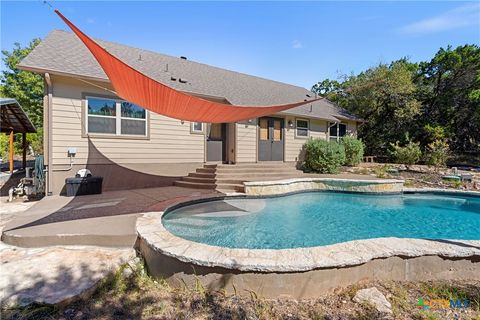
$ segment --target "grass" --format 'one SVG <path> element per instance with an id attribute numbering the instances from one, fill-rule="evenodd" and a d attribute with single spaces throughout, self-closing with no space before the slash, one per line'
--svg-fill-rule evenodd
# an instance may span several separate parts
<path id="1" fill-rule="evenodd" d="M 359 289 L 375 286 L 384 293 L 392 305 L 394 319 L 446 319 L 445 312 L 436 310 L 428 311 L 419 310 L 416 304 L 419 298 L 430 299 L 469 299 L 472 307 L 462 312 L 466 319 L 480 319 L 480 282 L 444 282 L 440 281 L 419 283 L 405 282 L 387 282 L 363 283 L 336 290 L 332 293 L 320 296 L 316 299 L 296 300 L 288 298 L 266 299 L 254 291 L 236 292 L 210 291 L 204 286 L 199 277 L 192 287 L 183 286 L 179 288 L 172 287 L 164 280 L 155 279 L 149 276 L 142 263 L 132 266 L 124 265 L 119 270 L 102 281 L 90 297 L 78 300 L 64 306 L 33 305 L 22 308 L 18 307 L 4 310 L 1 319 L 106 319 L 228 319 L 263 319 L 267 320 L 280 319 L 378 319 L 382 317 L 369 303 L 354 303 L 353 298 Z"/>

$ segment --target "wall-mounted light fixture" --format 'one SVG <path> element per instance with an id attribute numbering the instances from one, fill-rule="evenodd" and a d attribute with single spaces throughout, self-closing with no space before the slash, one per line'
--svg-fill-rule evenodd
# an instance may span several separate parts
<path id="1" fill-rule="evenodd" d="M 288 120 L 288 126 L 291 128 L 293 128 L 293 124 L 292 120 Z"/>
<path id="2" fill-rule="evenodd" d="M 184 120 L 181 120 L 181 124 L 183 125 L 184 124 Z"/>

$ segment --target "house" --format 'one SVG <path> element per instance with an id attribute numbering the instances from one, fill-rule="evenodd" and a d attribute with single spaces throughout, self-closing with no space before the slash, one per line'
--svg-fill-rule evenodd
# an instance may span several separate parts
<path id="1" fill-rule="evenodd" d="M 297 162 L 303 145 L 308 138 L 337 139 L 346 134 L 355 134 L 359 119 L 324 99 L 316 102 L 258 119 L 250 119 L 236 123 L 209 124 L 184 121 L 170 118 L 150 112 L 116 96 L 105 74 L 88 50 L 73 33 L 54 30 L 17 66 L 21 69 L 36 72 L 44 76 L 45 82 L 44 111 L 44 131 L 45 163 L 47 167 L 47 186 L 49 193 L 56 194 L 61 193 L 66 178 L 74 175 L 77 170 L 87 167 L 96 175 L 103 176 L 106 189 L 168 185 L 204 163 L 215 162 L 232 163 L 251 163 L 265 161 Z M 267 105 L 291 103 L 311 98 L 313 94 L 307 89 L 219 68 L 179 58 L 105 41 L 97 40 L 107 50 L 131 66 L 156 80 L 176 89 L 202 98 L 229 104 L 246 105 Z"/>

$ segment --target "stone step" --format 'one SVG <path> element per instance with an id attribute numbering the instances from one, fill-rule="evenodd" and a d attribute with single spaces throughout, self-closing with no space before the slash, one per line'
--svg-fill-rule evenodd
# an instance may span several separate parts
<path id="1" fill-rule="evenodd" d="M 216 185 L 211 183 L 203 183 L 191 182 L 179 180 L 174 182 L 174 185 L 187 188 L 202 189 L 215 189 L 216 187 Z"/>
<path id="2" fill-rule="evenodd" d="M 234 167 L 239 168 L 260 168 L 281 167 L 292 167 L 293 169 L 293 165 L 291 164 L 286 163 L 282 162 L 260 162 L 256 163 L 249 163 L 227 164 L 204 164 L 204 168 L 230 168 Z"/>
<path id="3" fill-rule="evenodd" d="M 231 179 L 228 177 L 219 179 L 217 178 L 194 177 L 187 176 L 189 177 L 182 177 L 181 180 L 184 181 L 191 182 L 204 183 L 217 184 L 215 185 L 222 184 L 226 184 L 224 183 L 231 184 L 242 184 L 244 180 L 238 179 Z"/>
<path id="4" fill-rule="evenodd" d="M 183 177 L 178 181 L 174 185 L 191 188 L 212 189 L 222 192 L 244 192 L 244 187 L 243 182 L 250 181 L 266 181 L 286 179 L 302 176 L 304 174 L 295 168 L 292 164 L 287 164 L 283 162 L 263 162 L 259 163 L 245 163 L 232 165 L 228 164 L 204 164 L 202 168 L 197 168 L 195 172 L 189 173 L 187 177 Z"/>
<path id="5" fill-rule="evenodd" d="M 188 174 L 188 177 L 192 177 L 205 178 L 215 178 L 216 174 L 214 173 L 207 173 L 197 172 L 193 172 Z"/>
<path id="6" fill-rule="evenodd" d="M 181 181 L 193 182 L 200 183 L 206 183 L 215 184 L 216 179 L 215 178 L 207 177 L 194 177 L 189 176 L 185 177 L 183 177 L 182 176 Z"/>
<path id="7" fill-rule="evenodd" d="M 262 179 L 271 180 L 295 177 L 298 177 L 302 175 L 302 173 L 296 172 L 273 172 L 253 173 L 220 173 L 215 175 L 215 179 L 219 180 L 222 179 L 234 179 L 242 181 L 249 181 L 253 179 L 257 180 Z"/>
<path id="8" fill-rule="evenodd" d="M 261 168 L 263 167 L 247 168 L 222 168 L 214 169 L 216 168 L 197 168 L 195 173 L 200 173 L 225 174 L 232 174 L 239 173 L 237 174 L 254 173 L 263 173 L 267 172 L 274 173 L 295 173 L 299 171 L 294 168 L 284 167 L 269 167 Z"/>

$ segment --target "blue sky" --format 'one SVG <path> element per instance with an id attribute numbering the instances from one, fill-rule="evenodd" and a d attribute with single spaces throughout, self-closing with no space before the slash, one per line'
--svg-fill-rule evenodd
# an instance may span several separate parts
<path id="1" fill-rule="evenodd" d="M 480 43 L 480 2 L 314 2 L 143 2 L 109 1 L 100 2 L 50 1 L 53 5 L 90 36 L 146 49 L 175 56 L 186 56 L 191 60 L 309 88 L 318 81 L 327 78 L 335 79 L 341 74 L 361 71 L 380 62 L 386 62 L 406 56 L 413 61 L 429 60 L 440 47 Z M 11 50 L 15 41 L 24 45 L 34 37 L 44 37 L 53 29 L 68 29 L 41 1 L 1 1 L 1 50 Z"/>

